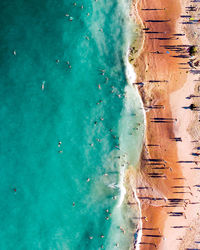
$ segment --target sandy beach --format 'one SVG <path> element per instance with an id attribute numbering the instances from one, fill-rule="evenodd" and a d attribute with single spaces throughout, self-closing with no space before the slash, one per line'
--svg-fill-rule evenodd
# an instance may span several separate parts
<path id="1" fill-rule="evenodd" d="M 200 82 L 198 74 L 199 65 L 194 66 L 193 63 L 198 61 L 198 52 L 192 57 L 188 53 L 190 46 L 197 45 L 199 37 L 198 29 L 200 26 L 198 22 L 192 22 L 198 17 L 193 17 L 200 6 L 200 3 L 193 3 L 189 1 L 171 0 L 166 1 L 162 0 L 140 0 L 133 4 L 134 13 L 137 17 L 137 21 L 143 31 L 140 50 L 136 59 L 130 58 L 137 75 L 137 81 L 132 84 L 137 84 L 146 112 L 146 128 L 145 141 L 141 158 L 141 163 L 137 175 L 137 195 L 141 208 L 141 223 L 138 229 L 142 233 L 136 244 L 136 249 L 181 249 L 200 248 L 200 232 L 198 222 L 199 218 L 200 198 L 198 187 L 200 187 L 200 171 L 198 149 L 200 136 L 198 110 L 200 93 L 198 86 Z"/>

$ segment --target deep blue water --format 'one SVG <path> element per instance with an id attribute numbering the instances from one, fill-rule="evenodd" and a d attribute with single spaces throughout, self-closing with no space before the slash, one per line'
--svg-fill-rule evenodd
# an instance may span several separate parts
<path id="1" fill-rule="evenodd" d="M 68 249 L 72 250 L 91 249 L 100 249 L 101 245 L 106 249 L 114 249 L 116 242 L 112 239 L 111 234 L 115 234 L 114 226 L 119 232 L 114 216 L 107 214 L 106 209 L 112 212 L 117 205 L 120 195 L 120 190 L 108 187 L 109 183 L 119 183 L 120 177 L 120 167 L 118 161 L 118 157 L 121 153 L 116 146 L 122 141 L 126 146 L 126 139 L 120 138 L 121 131 L 127 131 L 138 122 L 133 114 L 136 101 L 133 98 L 133 105 L 128 112 L 125 106 L 125 87 L 127 86 L 125 60 L 127 45 L 127 13 L 123 12 L 124 3 L 111 0 L 92 1 L 84 0 L 75 2 L 70 0 L 53 1 L 14 0 L 10 1 L 0 0 L 1 13 L 0 18 L 1 33 L 0 48 L 1 63 L 0 70 L 0 176 L 1 180 L 0 187 L 0 250 L 51 249 Z M 128 144 L 133 143 L 137 148 L 137 141 L 140 135 L 134 134 Z M 127 239 L 126 244 L 119 249 L 126 249 L 130 243 Z M 124 119 L 129 120 L 129 125 L 125 124 Z M 104 238 L 99 237 L 104 234 Z"/>

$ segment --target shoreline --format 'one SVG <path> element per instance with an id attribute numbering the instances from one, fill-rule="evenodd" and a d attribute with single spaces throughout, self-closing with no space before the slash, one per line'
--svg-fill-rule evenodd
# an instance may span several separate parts
<path id="1" fill-rule="evenodd" d="M 188 88 L 190 81 L 196 78 L 189 73 L 188 64 L 188 58 L 177 57 L 180 53 L 185 53 L 186 49 L 181 51 L 180 49 L 189 44 L 187 37 L 175 35 L 184 31 L 183 27 L 180 23 L 180 16 L 183 12 L 186 5 L 189 6 L 190 1 L 186 1 L 182 4 L 179 0 L 166 2 L 162 0 L 149 2 L 144 0 L 134 2 L 134 13 L 139 26 L 143 27 L 143 36 L 142 45 L 138 50 L 136 59 L 130 58 L 134 67 L 137 77 L 136 83 L 140 82 L 144 85 L 137 84 L 146 112 L 146 124 L 145 141 L 141 157 L 141 163 L 137 176 L 137 197 L 140 201 L 138 205 L 141 206 L 142 213 L 140 221 L 139 231 L 141 238 L 137 242 L 136 249 L 186 249 L 184 247 L 188 245 L 186 233 L 191 224 L 199 215 L 194 212 L 198 209 L 196 205 L 192 207 L 190 204 L 200 201 L 199 192 L 190 189 L 197 181 L 200 176 L 198 173 L 189 171 L 185 163 L 180 161 L 198 161 L 192 154 L 191 156 L 191 151 L 195 146 L 189 142 L 197 137 L 191 139 L 191 129 L 188 129 L 189 121 L 196 121 L 195 116 L 191 111 L 185 112 L 181 105 L 185 100 L 186 94 L 189 95 Z M 178 137 L 182 130 L 181 137 L 185 136 L 184 140 L 180 143 L 172 139 Z M 187 66 L 184 70 L 179 68 L 183 63 Z M 183 127 L 183 123 L 188 125 Z M 186 187 L 190 187 L 189 192 Z M 178 212 L 180 216 L 175 216 Z M 181 98 L 181 102 L 177 101 Z"/>

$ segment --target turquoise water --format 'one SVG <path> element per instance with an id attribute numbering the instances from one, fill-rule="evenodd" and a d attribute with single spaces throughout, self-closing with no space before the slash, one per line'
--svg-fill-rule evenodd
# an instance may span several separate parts
<path id="1" fill-rule="evenodd" d="M 1 88 L 0 95 L 0 140 L 0 175 L 1 179 L 0 190 L 0 249 L 71 249 L 99 249 L 103 244 L 105 249 L 114 249 L 116 243 L 120 242 L 120 249 L 128 249 L 132 240 L 133 231 L 126 222 L 130 220 L 130 214 L 122 203 L 124 195 L 123 178 L 124 169 L 130 164 L 134 165 L 137 161 L 141 146 L 143 127 L 143 115 L 137 91 L 128 86 L 126 54 L 133 28 L 128 21 L 128 4 L 122 1 L 104 0 L 93 1 L 85 0 L 75 2 L 70 0 L 52 1 L 15 0 L 9 1 L 1 0 L 0 5 L 1 42 L 0 47 L 1 62 L 0 71 Z M 128 233 L 124 236 L 118 227 L 123 224 Z M 140 130 L 131 130 L 137 126 Z M 107 208 L 112 215 L 107 214 Z"/>

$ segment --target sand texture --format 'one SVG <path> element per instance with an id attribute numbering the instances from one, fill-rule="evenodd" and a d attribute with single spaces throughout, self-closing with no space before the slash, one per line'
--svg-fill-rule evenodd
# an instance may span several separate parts
<path id="1" fill-rule="evenodd" d="M 141 163 L 137 176 L 137 194 L 142 210 L 141 217 L 142 225 L 138 226 L 142 232 L 142 236 L 136 244 L 137 249 L 181 249 L 200 248 L 200 244 L 198 220 L 200 209 L 200 197 L 199 193 L 200 181 L 199 148 L 199 131 L 198 110 L 200 95 L 198 84 L 200 84 L 198 60 L 199 56 L 198 51 L 192 58 L 188 52 L 191 45 L 198 45 L 200 23 L 194 21 L 200 17 L 196 17 L 200 3 L 193 3 L 188 1 L 170 0 L 141 0 L 134 4 L 134 9 L 137 15 L 137 21 L 143 31 L 143 40 L 139 55 L 136 59 L 130 55 L 130 59 L 137 74 L 137 79 L 136 83 L 143 101 L 146 112 L 146 128 L 145 141 L 141 158 Z M 190 6 L 196 7 L 196 11 L 188 6 Z"/>

